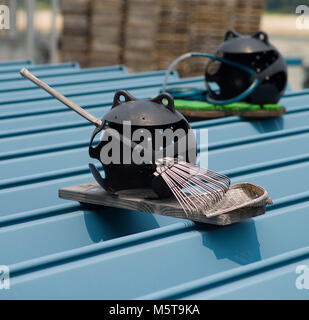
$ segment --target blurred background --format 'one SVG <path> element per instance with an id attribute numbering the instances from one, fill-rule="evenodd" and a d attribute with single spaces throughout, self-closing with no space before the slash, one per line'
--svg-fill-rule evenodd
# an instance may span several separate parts
<path id="1" fill-rule="evenodd" d="M 14 0 L 0 0 L 0 5 L 8 5 L 9 10 L 10 30 L 0 30 L 1 49 L 0 60 L 32 59 L 37 63 L 55 63 L 69 61 L 78 61 L 82 67 L 90 67 L 120 64 L 125 64 L 131 72 L 136 72 L 167 68 L 173 59 L 183 53 L 190 51 L 214 52 L 218 45 L 223 41 L 226 30 L 230 28 L 244 34 L 251 34 L 260 29 L 268 33 L 271 41 L 279 50 L 287 60 L 289 69 L 289 80 L 294 91 L 309 87 L 309 29 L 296 29 L 296 20 L 299 15 L 295 13 L 297 5 L 302 4 L 294 0 L 159 0 Z M 202 75 L 206 61 L 194 59 L 194 61 L 184 62 L 179 65 L 178 71 L 183 76 Z"/>

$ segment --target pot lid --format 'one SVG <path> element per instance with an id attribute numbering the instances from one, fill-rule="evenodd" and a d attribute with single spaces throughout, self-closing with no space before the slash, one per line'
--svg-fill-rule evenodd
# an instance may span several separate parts
<path id="1" fill-rule="evenodd" d="M 123 124 L 124 121 L 131 121 L 131 125 L 136 126 L 158 126 L 176 123 L 184 119 L 183 115 L 175 110 L 174 101 L 171 95 L 167 93 L 163 93 L 151 100 L 138 100 L 126 91 L 122 90 L 116 92 L 111 110 L 106 114 L 102 120 L 119 124 Z M 122 96 L 125 101 L 119 100 Z"/>
<path id="2" fill-rule="evenodd" d="M 228 30 L 225 36 L 224 42 L 218 47 L 217 52 L 230 53 L 252 53 L 263 52 L 267 51 L 276 50 L 274 46 L 268 41 L 268 36 L 265 32 L 259 31 L 251 36 L 245 36 L 231 30 Z"/>

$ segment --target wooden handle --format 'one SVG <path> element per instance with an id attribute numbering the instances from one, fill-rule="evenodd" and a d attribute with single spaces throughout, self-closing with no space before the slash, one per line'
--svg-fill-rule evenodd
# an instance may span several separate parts
<path id="1" fill-rule="evenodd" d="M 24 77 L 28 79 L 47 92 L 61 102 L 89 121 L 93 123 L 96 127 L 102 125 L 102 121 L 99 119 L 95 117 L 73 102 L 54 89 L 49 86 L 41 80 L 34 76 L 30 71 L 25 68 L 20 69 L 20 74 Z"/>

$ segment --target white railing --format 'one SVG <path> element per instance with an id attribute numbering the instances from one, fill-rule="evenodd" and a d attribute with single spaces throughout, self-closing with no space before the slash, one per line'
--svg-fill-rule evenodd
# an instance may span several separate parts
<path id="1" fill-rule="evenodd" d="M 25 54 L 27 59 L 34 59 L 35 55 L 35 13 L 37 6 L 37 0 L 24 0 L 23 2 L 26 14 L 25 42 Z M 52 17 L 50 35 L 49 45 L 50 57 L 50 62 L 54 63 L 57 59 L 58 43 L 57 20 L 57 16 L 59 9 L 59 0 L 52 0 Z M 7 34 L 9 38 L 13 39 L 17 37 L 17 12 L 18 6 L 21 2 L 20 0 L 10 0 L 8 5 L 10 10 L 10 28 Z"/>

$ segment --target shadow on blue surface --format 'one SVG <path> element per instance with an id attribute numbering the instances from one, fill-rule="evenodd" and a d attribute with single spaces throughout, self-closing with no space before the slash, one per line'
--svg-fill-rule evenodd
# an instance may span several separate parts
<path id="1" fill-rule="evenodd" d="M 85 212 L 84 219 L 90 237 L 93 242 L 105 241 L 125 236 L 142 232 L 161 227 L 152 214 L 143 214 L 127 210 L 111 208 L 107 207 L 103 208 L 98 206 L 88 206 L 92 210 L 90 215 Z"/>
<path id="2" fill-rule="evenodd" d="M 253 127 L 260 133 L 266 133 L 279 131 L 284 129 L 284 118 L 282 117 L 279 117 L 275 118 L 263 119 L 263 121 L 248 121 L 248 123 L 252 124 Z"/>
<path id="3" fill-rule="evenodd" d="M 241 265 L 245 265 L 251 263 L 261 260 L 260 248 L 254 220 L 249 220 L 234 225 L 218 229 L 214 232 L 203 233 L 203 244 L 214 252 L 217 259 L 228 259 Z"/>

